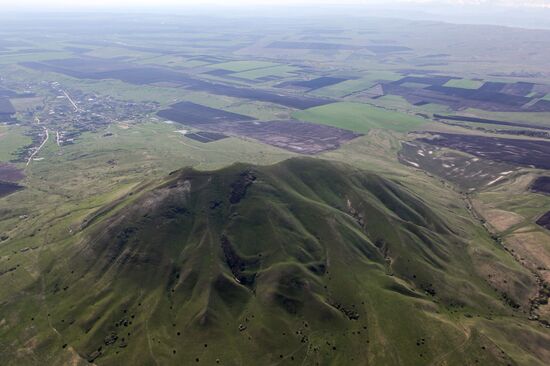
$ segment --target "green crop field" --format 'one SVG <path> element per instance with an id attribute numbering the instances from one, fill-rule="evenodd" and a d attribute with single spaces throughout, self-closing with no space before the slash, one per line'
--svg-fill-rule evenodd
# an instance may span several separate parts
<path id="1" fill-rule="evenodd" d="M 422 127 L 427 122 L 421 118 L 372 106 L 367 104 L 347 102 L 339 102 L 302 111 L 294 112 L 293 117 L 301 120 L 328 125 L 353 131 L 362 133 L 366 133 L 373 129 L 387 129 L 399 132 L 405 132 L 414 130 Z"/>
<path id="2" fill-rule="evenodd" d="M 248 61 L 234 61 L 216 64 L 215 64 L 209 66 L 216 69 L 221 69 L 236 72 L 240 72 L 269 67 L 279 66 L 278 63 L 262 61 L 257 61 L 252 60 Z"/>
<path id="3" fill-rule="evenodd" d="M 401 111 L 405 111 L 417 113 L 436 113 L 443 114 L 453 112 L 450 108 L 446 106 L 441 104 L 431 103 L 420 106 L 416 106 L 411 104 L 404 98 L 400 96 L 390 95 L 385 95 L 381 97 L 376 99 L 372 99 L 370 102 L 374 105 L 382 107 L 387 108 L 397 109 Z"/>
<path id="4" fill-rule="evenodd" d="M 12 64 L 20 62 L 41 61 L 66 58 L 71 56 L 71 54 L 67 52 L 61 52 L 49 51 L 51 52 L 43 51 L 45 52 L 33 53 L 21 53 L 3 54 L 0 60 L 0 65 L 5 64 L 5 65 Z"/>
<path id="5" fill-rule="evenodd" d="M 298 68 L 292 66 L 286 65 L 281 65 L 277 66 L 253 69 L 252 70 L 240 72 L 232 74 L 232 76 L 241 78 L 250 79 L 256 79 L 271 76 L 284 77 L 293 75 L 289 73 L 299 70 Z"/>
<path id="6" fill-rule="evenodd" d="M 520 122 L 539 125 L 542 126 L 550 127 L 550 112 L 540 112 L 536 113 L 522 112 L 498 112 L 486 111 L 478 109 L 469 108 L 456 114 L 465 115 L 469 115 L 481 118 L 491 119 L 504 121 L 515 122 Z"/>
<path id="7" fill-rule="evenodd" d="M 351 79 L 332 85 L 315 90 L 314 94 L 327 97 L 342 97 L 365 90 L 375 85 L 382 80 L 393 81 L 398 80 L 403 76 L 398 73 L 387 71 L 379 71 L 375 72 L 370 72 L 363 76 L 357 79 Z"/>
<path id="8" fill-rule="evenodd" d="M 86 55 L 91 57 L 108 58 L 114 58 L 119 57 L 140 59 L 145 58 L 149 58 L 156 55 L 153 53 L 145 52 L 132 50 L 132 51 L 123 48 L 111 47 L 104 47 L 102 48 L 98 48 L 86 53 Z"/>
<path id="9" fill-rule="evenodd" d="M 472 89 L 477 89 L 481 87 L 484 83 L 483 81 L 466 79 L 452 79 L 447 82 L 444 86 L 449 87 L 459 88 Z"/>
<path id="10" fill-rule="evenodd" d="M 321 88 L 315 91 L 315 94 L 323 96 L 332 97 L 342 97 L 352 93 L 364 90 L 369 88 L 375 85 L 376 83 L 374 80 L 367 78 L 366 79 L 348 80 L 342 82 L 337 84 Z"/>

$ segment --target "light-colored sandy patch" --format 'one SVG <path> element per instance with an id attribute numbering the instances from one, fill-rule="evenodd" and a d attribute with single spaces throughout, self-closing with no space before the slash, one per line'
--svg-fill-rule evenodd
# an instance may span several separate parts
<path id="1" fill-rule="evenodd" d="M 488 185 L 487 186 L 493 185 L 494 184 L 498 182 L 503 179 L 504 179 L 504 176 L 500 176 L 490 182 L 486 184 Z"/>
<path id="2" fill-rule="evenodd" d="M 72 366 L 89 365 L 97 365 L 94 363 L 90 363 L 86 360 L 81 357 L 74 349 L 74 348 L 70 346 L 66 348 L 70 355 L 69 361 L 65 364 Z"/>
<path id="3" fill-rule="evenodd" d="M 540 230 L 540 227 L 531 225 L 527 225 L 529 226 L 524 226 L 514 231 L 514 234 L 525 233 L 527 232 L 538 231 Z"/>
<path id="4" fill-rule="evenodd" d="M 21 357 L 23 357 L 34 354 L 34 351 L 38 345 L 38 338 L 35 336 L 28 340 L 22 345 L 24 346 L 17 349 L 17 354 Z"/>
<path id="5" fill-rule="evenodd" d="M 498 232 L 502 232 L 524 221 L 525 219 L 524 217 L 518 214 L 511 212 L 503 210 L 497 209 L 490 209 L 483 212 L 483 215 L 487 222 Z"/>
<path id="6" fill-rule="evenodd" d="M 131 127 L 127 124 L 123 123 L 119 123 L 117 126 L 120 128 L 125 130 L 130 128 Z"/>
<path id="7" fill-rule="evenodd" d="M 497 232 L 502 232 L 507 230 L 515 225 L 522 223 L 525 219 L 524 217 L 518 214 L 512 212 L 499 209 L 493 208 L 486 204 L 484 204 L 479 200 L 473 200 L 472 203 L 477 213 L 482 216 L 491 227 Z"/>

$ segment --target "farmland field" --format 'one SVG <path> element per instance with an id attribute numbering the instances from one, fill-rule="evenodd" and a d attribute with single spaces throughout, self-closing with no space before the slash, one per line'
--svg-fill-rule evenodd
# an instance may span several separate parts
<path id="1" fill-rule="evenodd" d="M 271 77 L 279 78 L 288 77 L 292 75 L 291 73 L 300 70 L 297 68 L 292 66 L 286 65 L 282 65 L 280 66 L 276 66 L 254 69 L 246 71 L 238 72 L 231 75 L 238 78 L 253 79 L 260 79 L 264 78 Z"/>
<path id="2" fill-rule="evenodd" d="M 259 69 L 275 67 L 280 65 L 276 63 L 271 62 L 259 61 L 234 61 L 230 62 L 222 63 L 210 65 L 211 68 L 226 70 L 237 73 L 247 71 Z"/>
<path id="3" fill-rule="evenodd" d="M 401 113 L 390 111 L 365 104 L 357 103 L 341 102 L 313 108 L 307 110 L 294 113 L 293 117 L 301 120 L 324 124 L 357 132 L 366 133 L 373 129 L 387 129 L 402 132 L 410 131 L 421 128 L 426 122 L 421 118 Z"/>
<path id="4" fill-rule="evenodd" d="M 483 84 L 483 82 L 478 80 L 462 79 L 452 79 L 447 82 L 444 86 L 449 87 L 459 88 L 472 89 L 479 89 Z"/>

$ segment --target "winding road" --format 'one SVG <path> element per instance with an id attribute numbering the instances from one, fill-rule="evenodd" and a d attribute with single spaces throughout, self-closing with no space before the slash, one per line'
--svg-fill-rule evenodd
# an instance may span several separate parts
<path id="1" fill-rule="evenodd" d="M 40 145 L 36 151 L 34 151 L 28 159 L 26 165 L 27 167 L 31 162 L 32 160 L 46 144 L 49 138 L 49 132 L 47 128 L 43 127 L 45 131 L 45 138 L 41 145 Z"/>

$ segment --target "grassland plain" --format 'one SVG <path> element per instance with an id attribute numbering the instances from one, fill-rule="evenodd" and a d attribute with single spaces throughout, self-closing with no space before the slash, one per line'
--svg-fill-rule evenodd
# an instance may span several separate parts
<path id="1" fill-rule="evenodd" d="M 388 129 L 401 132 L 411 131 L 422 127 L 427 121 L 421 118 L 372 106 L 367 104 L 347 102 L 340 102 L 296 112 L 293 115 L 294 118 L 311 122 L 328 125 L 353 131 L 363 133 L 367 133 L 372 129 Z"/>
<path id="2" fill-rule="evenodd" d="M 102 131 L 83 134 L 75 145 L 64 146 L 62 151 L 53 142 L 39 154 L 44 160 L 32 162 L 26 170 L 26 189 L 13 195 L 3 198 L 5 219 L 0 222 L 0 232 L 12 232 L 13 236 L 28 225 L 13 225 L 19 221 L 18 217 L 25 214 L 39 220 L 42 214 L 51 210 L 55 202 L 65 202 L 78 211 L 79 201 L 92 199 L 118 189 L 117 184 L 132 184 L 164 175 L 183 166 L 193 166 L 199 169 L 216 169 L 240 161 L 259 164 L 269 164 L 293 156 L 291 153 L 254 142 L 230 138 L 206 145 L 186 138 L 176 131 L 182 126 L 157 122 L 132 125 L 114 125 Z M 108 132 L 113 133 L 109 138 L 103 135 Z"/>
<path id="3" fill-rule="evenodd" d="M 12 160 L 17 158 L 17 150 L 23 147 L 28 145 L 32 142 L 30 137 L 25 135 L 26 127 L 13 125 L 9 126 L 4 126 L 0 125 L 0 161 L 5 162 Z"/>

